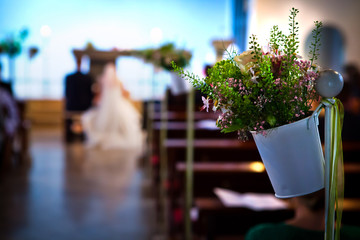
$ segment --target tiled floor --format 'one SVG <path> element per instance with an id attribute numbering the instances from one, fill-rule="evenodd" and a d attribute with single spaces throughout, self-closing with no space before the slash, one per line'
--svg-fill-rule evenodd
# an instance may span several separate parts
<path id="1" fill-rule="evenodd" d="M 17 240 L 61 240 L 65 239 L 90 240 L 110 240 L 114 239 L 129 240 L 136 240 L 151 239 L 155 233 L 156 221 L 154 202 L 149 190 L 151 186 L 144 176 L 143 172 L 138 166 L 136 158 L 132 152 L 90 150 L 86 149 L 80 144 L 65 145 L 62 141 L 60 130 L 44 131 L 33 131 L 31 145 L 32 166 L 27 170 L 12 170 L 1 174 L 0 179 L 0 239 Z"/>

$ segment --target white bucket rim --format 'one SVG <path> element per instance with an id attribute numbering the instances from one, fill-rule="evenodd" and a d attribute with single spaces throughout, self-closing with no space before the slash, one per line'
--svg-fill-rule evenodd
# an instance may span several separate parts
<path id="1" fill-rule="evenodd" d="M 315 116 L 311 115 L 307 117 L 296 121 L 294 122 L 283 125 L 276 127 L 272 128 L 259 131 L 250 131 L 251 134 L 263 134 L 260 132 L 265 131 L 265 132 L 268 131 L 272 131 L 278 129 L 280 129 L 286 127 L 290 125 L 296 125 L 302 123 L 303 121 L 308 120 L 312 117 L 313 117 Z"/>

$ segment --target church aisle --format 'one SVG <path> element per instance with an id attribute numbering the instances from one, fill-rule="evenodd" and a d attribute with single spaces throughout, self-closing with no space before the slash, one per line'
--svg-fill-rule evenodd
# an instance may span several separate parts
<path id="1" fill-rule="evenodd" d="M 149 190 L 150 186 L 147 182 L 132 153 L 128 152 L 91 150 L 85 149 L 82 144 L 76 143 L 68 145 L 64 144 L 61 137 L 61 129 L 57 130 L 32 130 L 31 148 L 32 164 L 28 170 L 16 169 L 1 173 L 0 180 L 0 239 L 23 240 L 41 240 L 45 239 L 60 240 L 66 239 L 91 240 L 106 239 L 139 240 L 150 239 L 154 232 L 156 222 L 154 202 Z"/>

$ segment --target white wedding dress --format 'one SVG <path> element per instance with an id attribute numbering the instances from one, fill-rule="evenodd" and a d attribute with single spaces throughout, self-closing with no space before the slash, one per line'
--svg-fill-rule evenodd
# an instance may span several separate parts
<path id="1" fill-rule="evenodd" d="M 103 73 L 99 80 L 101 91 L 99 102 L 97 106 L 85 113 L 82 117 L 83 128 L 87 138 L 87 147 L 98 147 L 103 150 L 112 149 L 129 149 L 138 150 L 140 154 L 144 145 L 144 134 L 141 128 L 141 117 L 139 113 L 127 98 L 123 96 L 122 86 L 116 75 L 116 69 L 114 64 L 107 64 Z"/>

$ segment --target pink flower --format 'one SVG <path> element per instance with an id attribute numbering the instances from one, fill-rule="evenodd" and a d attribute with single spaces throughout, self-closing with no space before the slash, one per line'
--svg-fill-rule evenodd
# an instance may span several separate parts
<path id="1" fill-rule="evenodd" d="M 201 107 L 201 111 L 202 110 L 206 109 L 207 113 L 209 108 L 210 102 L 211 100 L 207 97 L 206 99 L 203 95 L 202 97 L 202 100 L 204 105 Z"/>
<path id="2" fill-rule="evenodd" d="M 277 78 L 274 82 L 275 86 L 276 85 L 280 84 L 280 78 Z"/>

